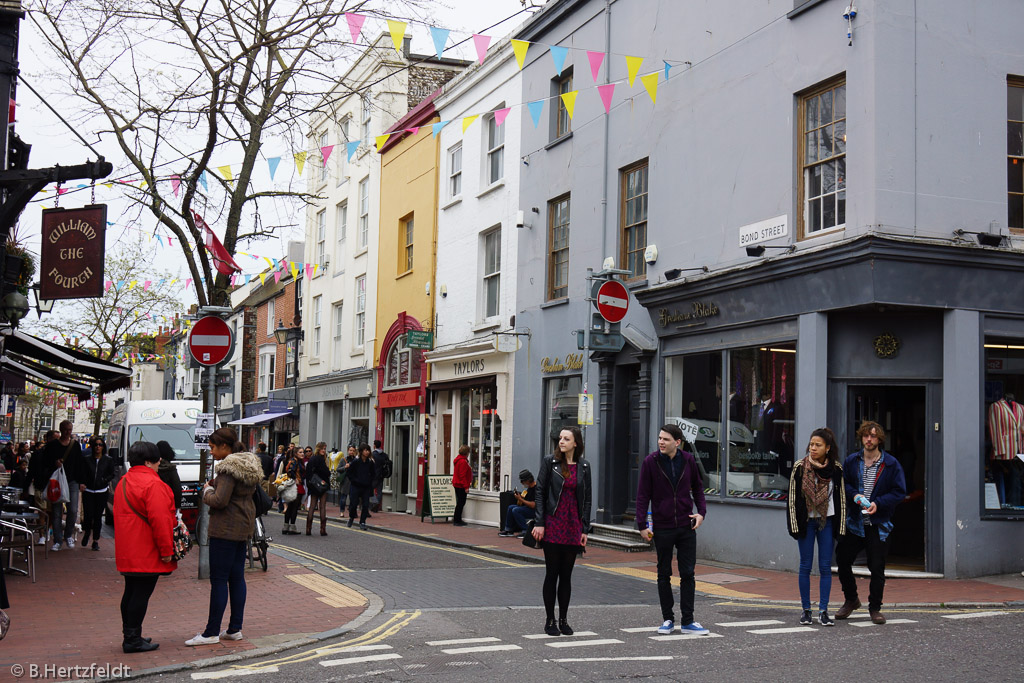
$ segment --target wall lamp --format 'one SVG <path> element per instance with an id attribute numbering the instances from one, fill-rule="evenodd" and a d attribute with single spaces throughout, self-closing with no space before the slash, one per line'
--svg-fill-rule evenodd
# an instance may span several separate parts
<path id="1" fill-rule="evenodd" d="M 760 257 L 764 255 L 766 249 L 785 249 L 787 254 L 796 251 L 796 245 L 782 245 L 778 246 L 768 245 L 759 245 L 746 246 L 745 250 L 748 257 Z"/>
<path id="2" fill-rule="evenodd" d="M 986 232 L 968 231 L 961 228 L 953 231 L 954 236 L 962 239 L 966 234 L 975 235 L 977 241 L 979 245 L 991 247 L 996 247 L 1003 246 L 1005 238 L 1003 235 Z"/>
<path id="3" fill-rule="evenodd" d="M 672 281 L 678 279 L 683 272 L 688 271 L 698 271 L 706 273 L 710 272 L 709 266 L 705 266 L 689 268 L 674 268 L 664 271 L 665 280 Z"/>

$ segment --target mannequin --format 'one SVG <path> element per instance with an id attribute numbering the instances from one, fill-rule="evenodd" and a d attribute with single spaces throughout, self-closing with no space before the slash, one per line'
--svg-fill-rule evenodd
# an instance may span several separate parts
<path id="1" fill-rule="evenodd" d="M 988 412 L 988 425 L 993 448 L 991 465 L 1001 504 L 1012 506 L 1021 506 L 1022 473 L 1024 475 L 1024 463 L 1016 456 L 1024 451 L 1024 405 L 1016 402 L 1014 394 L 1007 392 L 1003 397 L 991 405 Z"/>

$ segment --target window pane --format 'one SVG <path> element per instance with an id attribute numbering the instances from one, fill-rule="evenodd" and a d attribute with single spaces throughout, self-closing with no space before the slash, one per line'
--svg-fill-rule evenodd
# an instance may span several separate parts
<path id="1" fill-rule="evenodd" d="M 1019 427 L 1024 419 L 1024 405 L 1019 402 L 1024 396 L 1024 339 L 986 338 L 985 343 L 985 376 L 984 391 L 985 407 L 984 420 L 985 446 L 980 456 L 985 488 L 988 495 L 981 497 L 984 502 L 994 493 L 998 498 L 999 507 L 987 506 L 986 513 L 1020 513 L 1024 508 L 1024 470 L 1016 456 L 1024 449 Z"/>
<path id="2" fill-rule="evenodd" d="M 812 131 L 805 134 L 805 163 L 812 163 L 818 160 L 817 154 L 818 148 L 818 135 L 817 131 Z"/>
<path id="3" fill-rule="evenodd" d="M 496 275 L 488 278 L 486 284 L 486 309 L 485 313 L 487 317 L 498 316 L 499 288 L 500 279 Z"/>
<path id="4" fill-rule="evenodd" d="M 665 379 L 666 383 L 666 423 L 689 422 L 697 427 L 698 435 L 695 444 L 684 443 L 683 448 L 698 457 L 708 476 L 705 486 L 709 493 L 718 494 L 721 486 L 720 453 L 720 439 L 723 432 L 721 422 L 722 355 L 719 351 L 671 358 L 666 361 Z"/>
<path id="5" fill-rule="evenodd" d="M 1024 155 L 1024 123 L 1008 121 L 1007 155 L 1020 156 Z"/>
<path id="6" fill-rule="evenodd" d="M 835 166 L 833 162 L 827 162 L 817 167 L 821 169 L 821 192 L 826 193 L 835 192 Z"/>
<path id="7" fill-rule="evenodd" d="M 809 232 L 815 232 L 822 229 L 821 220 L 821 199 L 815 199 L 808 202 L 808 220 Z"/>
<path id="8" fill-rule="evenodd" d="M 837 86 L 834 91 L 834 99 L 833 108 L 834 118 L 837 120 L 846 118 L 846 95 L 845 91 L 846 87 L 844 83 L 843 85 Z"/>
<path id="9" fill-rule="evenodd" d="M 808 197 L 816 197 L 820 195 L 822 191 L 821 166 L 815 166 L 815 167 L 808 169 L 808 173 L 806 193 Z"/>
<path id="10" fill-rule="evenodd" d="M 553 453 L 557 445 L 560 432 L 563 428 L 578 426 L 578 412 L 579 394 L 582 390 L 581 376 L 569 376 L 544 380 L 545 406 L 545 430 L 546 440 L 542 447 L 545 454 Z"/>
<path id="11" fill-rule="evenodd" d="M 1009 195 L 1008 208 L 1008 228 L 1024 229 L 1024 195 Z"/>
<path id="12" fill-rule="evenodd" d="M 1024 120 L 1024 87 L 1009 85 L 1007 95 L 1007 120 L 1018 121 Z"/>
<path id="13" fill-rule="evenodd" d="M 808 98 L 805 103 L 805 130 L 811 130 L 820 126 L 819 121 L 818 112 L 820 96 L 813 96 L 815 97 Z"/>
<path id="14" fill-rule="evenodd" d="M 846 182 L 845 171 L 846 161 L 845 157 L 841 157 L 834 162 L 836 170 L 836 187 L 843 190 L 846 186 Z"/>
<path id="15" fill-rule="evenodd" d="M 828 229 L 836 226 L 835 205 L 835 195 L 828 195 L 822 198 L 823 217 L 822 220 L 823 229 Z"/>
<path id="16" fill-rule="evenodd" d="M 835 127 L 835 138 L 834 142 L 835 146 L 835 154 L 841 154 L 846 152 L 846 123 L 844 119 L 843 121 L 836 122 Z"/>
<path id="17" fill-rule="evenodd" d="M 817 138 L 818 146 L 817 157 L 819 160 L 826 159 L 832 156 L 831 137 L 831 125 L 818 131 Z"/>
<path id="18" fill-rule="evenodd" d="M 845 225 L 845 194 L 846 194 L 845 190 L 840 190 L 837 195 L 836 212 L 836 217 L 837 225 Z"/>
<path id="19" fill-rule="evenodd" d="M 833 91 L 827 91 L 819 97 L 820 108 L 819 113 L 819 124 L 823 124 L 833 121 L 832 114 Z"/>

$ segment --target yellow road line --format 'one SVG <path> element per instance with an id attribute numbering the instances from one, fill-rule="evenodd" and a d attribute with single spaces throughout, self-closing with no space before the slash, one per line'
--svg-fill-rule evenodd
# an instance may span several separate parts
<path id="1" fill-rule="evenodd" d="M 321 595 L 318 600 L 335 608 L 344 607 L 355 607 L 367 604 L 367 600 L 362 594 L 319 574 L 286 574 L 286 578 Z"/>
<path id="2" fill-rule="evenodd" d="M 269 547 L 285 550 L 299 556 L 319 563 L 330 569 L 340 572 L 351 572 L 352 570 L 340 564 L 317 555 L 304 550 L 298 549 L 290 546 L 273 543 Z"/>
<path id="3" fill-rule="evenodd" d="M 369 631 L 365 634 L 337 644 L 329 646 L 316 645 L 312 649 L 274 660 L 248 664 L 230 665 L 234 669 L 254 669 L 258 670 L 277 665 L 293 664 L 313 660 L 324 656 L 336 654 L 357 646 L 376 643 L 396 634 L 413 620 L 423 614 L 418 610 L 410 612 L 403 611 L 397 613 L 381 625 Z"/>
<path id="4" fill-rule="evenodd" d="M 730 598 L 766 598 L 763 595 L 738 591 L 710 583 L 697 580 L 695 582 L 697 591 L 717 597 Z M 585 564 L 586 567 L 602 571 L 639 578 L 657 582 L 657 572 L 638 568 L 622 567 L 608 567 L 591 564 Z M 680 577 L 672 576 L 671 581 L 673 586 L 680 586 Z"/>

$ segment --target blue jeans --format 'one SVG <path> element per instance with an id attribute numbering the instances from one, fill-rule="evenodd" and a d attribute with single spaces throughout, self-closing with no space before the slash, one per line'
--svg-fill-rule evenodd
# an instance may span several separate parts
<path id="1" fill-rule="evenodd" d="M 800 558 L 798 580 L 801 603 L 804 610 L 811 610 L 810 589 L 810 575 L 814 554 L 815 541 L 817 541 L 818 549 L 819 591 L 819 610 L 826 610 L 829 602 L 832 578 L 831 573 L 831 562 L 833 551 L 833 527 L 830 521 L 826 520 L 823 525 L 820 518 L 809 518 L 807 524 L 807 531 L 803 538 L 798 539 Z"/>
<path id="2" fill-rule="evenodd" d="M 246 599 L 246 585 L 244 577 L 244 567 L 247 555 L 247 542 L 213 538 L 209 538 L 209 556 L 211 589 L 208 622 L 202 636 L 210 637 L 219 635 L 222 618 L 230 596 L 230 614 L 228 631 L 233 633 L 241 630 Z"/>
<path id="3" fill-rule="evenodd" d="M 505 530 L 510 532 L 515 531 L 526 531 L 528 520 L 534 519 L 535 514 L 535 510 L 526 506 L 510 505 L 507 510 Z"/>

